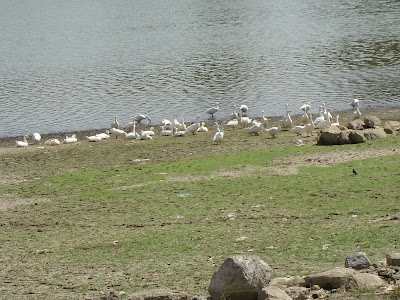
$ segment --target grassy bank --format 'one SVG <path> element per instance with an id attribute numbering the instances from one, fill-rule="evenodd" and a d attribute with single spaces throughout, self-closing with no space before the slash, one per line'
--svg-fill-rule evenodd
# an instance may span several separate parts
<path id="1" fill-rule="evenodd" d="M 75 145 L 22 149 L 7 147 L 1 148 L 0 215 L 0 245 L 1 277 L 0 294 L 2 298 L 80 298 L 98 296 L 100 291 L 110 290 L 131 292 L 162 287 L 185 291 L 192 295 L 206 295 L 211 276 L 227 256 L 234 254 L 257 254 L 272 267 L 274 277 L 310 274 L 343 265 L 346 256 L 357 251 L 364 251 L 372 261 L 383 260 L 387 252 L 399 249 L 398 221 L 390 220 L 391 215 L 399 212 L 399 186 L 400 140 L 398 136 L 356 145 L 329 147 L 315 146 L 315 137 L 303 138 L 304 147 L 295 147 L 296 135 L 284 131 L 275 138 L 250 136 L 245 130 L 226 131 L 222 145 L 211 145 L 212 133 L 180 138 L 157 137 L 152 141 L 108 140 L 93 144 L 83 141 Z M 353 175 L 352 168 L 357 169 L 359 175 Z"/>

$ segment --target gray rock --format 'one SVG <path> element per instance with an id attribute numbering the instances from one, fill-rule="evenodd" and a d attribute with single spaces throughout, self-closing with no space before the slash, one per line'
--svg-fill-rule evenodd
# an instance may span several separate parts
<path id="1" fill-rule="evenodd" d="M 351 268 L 357 270 L 365 269 L 370 267 L 371 265 L 371 263 L 366 254 L 362 252 L 358 252 L 347 257 L 345 261 L 345 267 L 347 268 Z"/>
<path id="2" fill-rule="evenodd" d="M 387 265 L 392 266 L 400 266 L 400 253 L 394 253 L 394 252 L 386 255 L 386 261 Z"/>
<path id="3" fill-rule="evenodd" d="M 348 123 L 348 129 L 361 130 L 363 129 L 365 124 L 364 123 L 362 120 L 357 119 L 355 120 L 354 120 Z"/>
<path id="4" fill-rule="evenodd" d="M 393 135 L 393 137 L 396 133 L 396 131 L 394 129 L 390 128 L 384 128 L 385 133 L 388 135 Z"/>
<path id="5" fill-rule="evenodd" d="M 164 289 L 155 289 L 157 290 L 152 290 L 139 292 L 129 295 L 127 299 L 130 300 L 188 300 L 189 298 L 187 294 L 180 292 L 173 291 Z"/>
<path id="6" fill-rule="evenodd" d="M 378 117 L 374 116 L 366 116 L 364 119 L 365 128 L 374 128 L 381 127 L 381 121 Z"/>
<path id="7" fill-rule="evenodd" d="M 347 144 L 351 144 L 352 143 L 350 138 L 350 134 L 351 130 L 347 129 L 346 130 L 342 130 L 338 136 L 338 141 L 339 145 Z"/>
<path id="8" fill-rule="evenodd" d="M 263 261 L 257 256 L 245 256 L 235 255 L 227 258 L 217 271 L 213 274 L 208 291 L 213 300 L 219 300 L 223 295 L 232 300 L 240 300 L 244 299 L 251 300 L 257 300 L 258 294 L 263 288 L 267 287 L 270 281 L 272 273 L 272 269 Z"/>
<path id="9" fill-rule="evenodd" d="M 400 130 L 400 122 L 396 121 L 387 121 L 384 126 L 384 128 L 389 128 L 395 130 Z"/>
<path id="10" fill-rule="evenodd" d="M 349 136 L 351 140 L 352 143 L 355 144 L 359 143 L 363 143 L 367 141 L 367 139 L 364 134 L 363 131 L 359 130 L 349 131 Z"/>
<path id="11" fill-rule="evenodd" d="M 338 268 L 336 269 L 330 270 L 319 274 L 307 276 L 305 278 L 305 283 L 309 286 L 318 285 L 322 288 L 328 290 L 337 289 L 345 285 L 349 278 L 357 272 L 353 269 L 347 268 Z"/>
<path id="12" fill-rule="evenodd" d="M 339 143 L 338 137 L 341 132 L 341 130 L 336 126 L 330 126 L 328 127 L 323 129 L 319 135 L 317 139 L 317 144 L 320 145 L 338 145 Z"/>
<path id="13" fill-rule="evenodd" d="M 385 138 L 388 136 L 383 128 L 374 128 L 372 129 L 367 129 L 363 130 L 363 133 L 365 137 L 367 140 L 371 140 Z"/>
<path id="14" fill-rule="evenodd" d="M 268 300 L 266 299 L 273 300 L 291 300 L 292 298 L 288 296 L 286 292 L 277 287 L 272 286 L 274 287 L 269 287 L 263 288 L 261 292 L 258 295 L 258 300 Z"/>
<path id="15" fill-rule="evenodd" d="M 345 287 L 348 289 L 351 289 L 368 290 L 377 288 L 385 285 L 387 283 L 377 275 L 373 274 L 365 273 L 357 273 L 353 275 L 347 280 Z"/>

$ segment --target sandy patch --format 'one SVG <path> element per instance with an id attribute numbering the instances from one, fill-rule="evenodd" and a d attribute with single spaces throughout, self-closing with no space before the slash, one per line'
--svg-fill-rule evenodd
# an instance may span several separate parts
<path id="1" fill-rule="evenodd" d="M 292 175 L 298 173 L 298 167 L 305 166 L 310 166 L 327 167 L 337 165 L 348 161 L 355 160 L 360 160 L 369 158 L 373 158 L 383 156 L 394 155 L 399 154 L 399 151 L 395 151 L 387 149 L 382 149 L 380 150 L 374 149 L 372 150 L 342 151 L 323 153 L 308 153 L 304 155 L 286 159 L 287 160 L 278 160 L 274 162 L 279 164 L 279 166 L 269 168 L 273 175 Z"/>
<path id="2" fill-rule="evenodd" d="M 36 203 L 49 201 L 48 199 L 36 198 L 22 198 L 12 194 L 6 194 L 4 195 L 0 195 L 0 211 L 6 210 L 14 207 L 19 205 L 28 204 L 36 204 Z"/>

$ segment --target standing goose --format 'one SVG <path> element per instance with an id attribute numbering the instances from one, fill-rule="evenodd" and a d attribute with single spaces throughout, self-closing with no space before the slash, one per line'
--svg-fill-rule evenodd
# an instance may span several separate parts
<path id="1" fill-rule="evenodd" d="M 293 126 L 293 122 L 291 118 L 290 113 L 293 111 L 286 109 L 286 114 L 283 121 L 283 126 L 286 130 L 290 130 L 292 127 Z M 287 107 L 287 104 L 286 105 Z"/>
<path id="2" fill-rule="evenodd" d="M 217 127 L 217 131 L 214 136 L 212 140 L 212 143 L 221 144 L 222 140 L 224 136 L 223 128 L 221 126 L 221 130 L 218 123 L 216 121 L 215 123 Z"/>
<path id="3" fill-rule="evenodd" d="M 41 139 L 41 135 L 38 133 L 33 133 L 31 139 L 32 137 L 32 140 L 36 143 L 38 143 Z"/>
<path id="4" fill-rule="evenodd" d="M 117 115 L 115 115 L 114 123 L 113 121 L 111 124 L 111 128 L 117 128 L 115 129 L 119 128 L 119 122 L 117 120 Z"/>
<path id="5" fill-rule="evenodd" d="M 186 125 L 184 119 L 184 117 L 182 117 L 182 121 L 178 127 L 178 131 L 186 131 Z"/>
<path id="6" fill-rule="evenodd" d="M 192 133 L 193 135 L 197 133 L 197 131 L 200 127 L 200 123 L 199 121 L 200 117 L 199 114 L 196 118 L 197 120 L 198 121 L 193 124 L 187 127 L 185 132 L 188 133 Z"/>
<path id="7" fill-rule="evenodd" d="M 272 127 L 268 129 L 265 129 L 265 130 L 268 134 L 272 136 L 272 138 L 275 138 L 277 133 L 280 131 L 281 131 L 281 125 L 283 122 L 284 121 L 280 120 L 278 127 Z"/>
<path id="8" fill-rule="evenodd" d="M 211 114 L 211 118 L 215 118 L 213 116 L 217 111 L 218 113 L 219 107 L 219 102 L 215 102 L 215 106 L 210 108 L 206 111 L 206 113 Z"/>
<path id="9" fill-rule="evenodd" d="M 262 111 L 262 115 L 261 124 L 262 122 L 263 126 L 267 126 L 268 122 L 268 120 L 266 116 L 265 118 L 265 113 L 263 109 Z"/>
<path id="10" fill-rule="evenodd" d="M 197 130 L 197 132 L 208 132 L 208 128 L 206 127 L 204 122 L 202 122 L 201 125 Z"/>
<path id="11" fill-rule="evenodd" d="M 353 120 L 360 119 L 361 117 L 361 113 L 359 109 L 359 107 L 360 106 L 356 105 L 356 109 L 353 113 L 352 116 L 353 114 Z"/>
<path id="12" fill-rule="evenodd" d="M 134 120 L 133 124 L 132 131 L 126 134 L 125 137 L 127 139 L 140 139 L 140 135 L 136 132 L 136 123 Z"/>
<path id="13" fill-rule="evenodd" d="M 315 130 L 315 125 L 312 118 L 312 115 L 309 115 L 310 121 L 310 123 L 309 123 L 304 126 L 306 130 L 307 136 L 311 135 L 312 137 L 313 133 L 314 128 Z"/>
<path id="14" fill-rule="evenodd" d="M 336 115 L 336 121 L 333 123 L 331 123 L 331 126 L 339 126 L 340 125 L 339 122 L 339 115 Z"/>
<path id="15" fill-rule="evenodd" d="M 238 119 L 238 112 L 237 114 L 236 109 L 237 105 L 235 103 L 233 107 L 234 107 L 234 108 L 233 112 L 230 114 L 230 120 L 237 119 Z"/>
<path id="16" fill-rule="evenodd" d="M 247 116 L 248 108 L 249 107 L 245 104 L 242 104 L 240 107 L 240 109 L 242 113 L 242 118 L 243 116 L 245 117 Z"/>

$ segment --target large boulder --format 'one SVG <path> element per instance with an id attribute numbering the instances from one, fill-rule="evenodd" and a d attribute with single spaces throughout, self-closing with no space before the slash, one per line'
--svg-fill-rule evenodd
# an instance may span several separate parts
<path id="1" fill-rule="evenodd" d="M 349 136 L 352 143 L 355 144 L 359 143 L 363 143 L 367 141 L 367 138 L 365 136 L 363 131 L 359 130 L 353 130 L 349 132 Z"/>
<path id="2" fill-rule="evenodd" d="M 269 284 L 272 274 L 272 269 L 263 261 L 257 256 L 247 256 L 235 255 L 227 258 L 217 271 L 213 274 L 208 291 L 213 300 L 219 300 L 223 296 L 232 300 L 240 300 L 244 299 L 251 300 L 257 300 L 259 292 Z"/>
<path id="3" fill-rule="evenodd" d="M 154 290 L 144 291 L 134 293 L 130 295 L 129 294 L 128 300 L 188 300 L 189 298 L 187 294 L 180 292 L 173 291 L 164 289 L 158 289 Z"/>
<path id="4" fill-rule="evenodd" d="M 371 263 L 366 254 L 362 252 L 358 252 L 347 257 L 345 261 L 345 267 L 347 268 L 351 268 L 357 270 L 365 269 L 370 267 L 371 265 Z"/>
<path id="5" fill-rule="evenodd" d="M 323 129 L 319 135 L 317 140 L 317 144 L 322 145 L 338 145 L 339 143 L 338 137 L 341 132 L 341 130 L 336 126 L 330 126 L 328 127 Z"/>
<path id="6" fill-rule="evenodd" d="M 348 129 L 361 130 L 363 129 L 365 124 L 364 123 L 362 120 L 357 119 L 355 120 L 354 120 L 350 122 L 349 122 L 347 127 Z"/>
<path id="7" fill-rule="evenodd" d="M 326 290 L 338 289 L 346 284 L 350 277 L 356 273 L 356 271 L 352 269 L 348 268 L 339 268 L 331 270 L 319 274 L 311 275 L 305 277 L 305 284 L 310 287 L 316 285 Z"/>
<path id="8" fill-rule="evenodd" d="M 364 119 L 365 128 L 376 128 L 381 127 L 381 121 L 378 117 L 374 116 L 366 116 Z"/>
<path id="9" fill-rule="evenodd" d="M 351 144 L 352 142 L 350 136 L 350 134 L 351 130 L 347 129 L 341 131 L 338 136 L 338 144 L 340 145 L 347 144 Z"/>
<path id="10" fill-rule="evenodd" d="M 364 135 L 367 140 L 371 140 L 385 138 L 388 136 L 383 128 L 370 128 L 372 129 L 367 129 L 363 130 Z"/>
<path id="11" fill-rule="evenodd" d="M 271 287 L 267 287 L 263 289 L 262 290 L 258 295 L 258 300 L 292 300 L 292 298 L 288 296 L 288 294 L 284 291 L 277 287 L 273 287 L 275 286 Z"/>
<path id="12" fill-rule="evenodd" d="M 386 255 L 386 261 L 387 265 L 392 266 L 400 266 L 400 253 L 390 253 Z"/>
<path id="13" fill-rule="evenodd" d="M 379 287 L 383 286 L 387 283 L 384 280 L 377 275 L 373 274 L 365 273 L 357 273 L 349 277 L 349 278 L 344 286 L 348 289 L 368 290 L 375 289 Z"/>
<path id="14" fill-rule="evenodd" d="M 396 131 L 400 130 L 400 122 L 398 121 L 387 121 L 384 126 L 384 128 L 389 128 L 393 130 L 398 130 Z"/>

